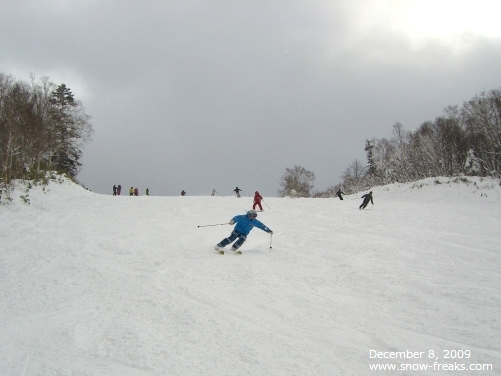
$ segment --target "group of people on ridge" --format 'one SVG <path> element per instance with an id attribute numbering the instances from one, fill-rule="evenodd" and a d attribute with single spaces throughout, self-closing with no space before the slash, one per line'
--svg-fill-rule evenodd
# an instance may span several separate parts
<path id="1" fill-rule="evenodd" d="M 114 185 L 113 186 L 113 196 L 120 196 L 121 194 L 121 185 L 119 184 L 118 186 Z M 130 187 L 129 191 L 129 195 L 132 196 L 138 196 L 139 194 L 139 192 L 138 188 Z M 146 188 L 146 195 L 149 196 L 149 190 L 150 189 Z"/>

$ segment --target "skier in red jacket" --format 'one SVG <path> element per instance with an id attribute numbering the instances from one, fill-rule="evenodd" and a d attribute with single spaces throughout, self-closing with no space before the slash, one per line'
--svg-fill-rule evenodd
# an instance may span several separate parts
<path id="1" fill-rule="evenodd" d="M 263 210 L 261 203 L 262 198 L 263 199 L 261 195 L 260 195 L 258 191 L 255 191 L 253 206 L 253 209 L 255 209 L 257 205 L 259 207 L 262 212 Z"/>

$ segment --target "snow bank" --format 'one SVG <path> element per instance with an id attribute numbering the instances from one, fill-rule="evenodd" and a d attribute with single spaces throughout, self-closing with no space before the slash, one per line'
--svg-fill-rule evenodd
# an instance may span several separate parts
<path id="1" fill-rule="evenodd" d="M 456 177 L 452 178 L 446 177 L 438 177 L 424 179 L 411 183 L 397 183 L 379 187 L 374 187 L 373 191 L 375 195 L 382 197 L 389 196 L 394 199 L 407 199 L 416 200 L 439 201 L 443 200 L 462 201 L 464 200 L 493 203 L 501 201 L 501 188 L 499 179 L 476 177 Z"/>

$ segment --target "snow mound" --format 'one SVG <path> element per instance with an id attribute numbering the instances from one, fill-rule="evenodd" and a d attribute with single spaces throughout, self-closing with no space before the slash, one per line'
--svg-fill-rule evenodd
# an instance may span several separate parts
<path id="1" fill-rule="evenodd" d="M 22 180 L 15 180 L 13 183 L 14 189 L 9 193 L 10 201 L 4 200 L 4 208 L 11 208 L 26 205 L 34 205 L 35 207 L 47 204 L 61 197 L 76 199 L 90 195 L 95 196 L 91 191 L 87 190 L 67 177 L 59 175 L 54 175 L 45 183 Z"/>
<path id="2" fill-rule="evenodd" d="M 428 201 L 449 200 L 472 200 L 492 203 L 501 201 L 501 187 L 499 179 L 482 177 L 434 177 L 408 183 L 398 183 L 372 188 L 373 193 L 375 197 L 386 197 L 390 196 L 396 199 L 415 199 Z"/>

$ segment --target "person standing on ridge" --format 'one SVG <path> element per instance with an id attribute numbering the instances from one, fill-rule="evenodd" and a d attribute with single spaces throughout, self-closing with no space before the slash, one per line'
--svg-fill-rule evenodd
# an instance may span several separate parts
<path id="1" fill-rule="evenodd" d="M 119 184 L 117 188 L 117 195 L 121 195 L 121 188 L 122 188 L 120 184 Z"/>
<path id="2" fill-rule="evenodd" d="M 253 206 L 253 210 L 254 208 L 255 210 L 257 205 L 260 209 L 260 211 L 264 211 L 263 210 L 261 203 L 262 198 L 263 199 L 261 195 L 260 195 L 258 191 L 255 191 Z"/>
<path id="3" fill-rule="evenodd" d="M 133 196 L 134 192 L 134 191 L 133 187 L 130 187 L 129 192 L 130 196 Z"/>
<path id="4" fill-rule="evenodd" d="M 272 230 L 265 225 L 257 219 L 257 213 L 253 208 L 246 213 L 247 214 L 234 216 L 229 223 L 231 225 L 236 224 L 232 232 L 229 237 L 222 240 L 215 246 L 215 250 L 219 252 L 224 252 L 223 249 L 225 246 L 235 241 L 230 250 L 241 255 L 241 251 L 237 249 L 245 242 L 248 235 L 253 228 L 256 227 L 268 233 L 273 234 Z"/>
<path id="5" fill-rule="evenodd" d="M 134 188 L 134 195 L 137 196 L 139 195 L 139 191 L 138 188 Z"/>
<path id="6" fill-rule="evenodd" d="M 117 194 L 117 189 L 116 185 L 113 185 L 113 196 L 116 196 Z"/>
<path id="7" fill-rule="evenodd" d="M 238 188 L 238 186 L 232 191 L 236 192 L 237 197 L 240 198 L 240 193 L 242 190 Z"/>
<path id="8" fill-rule="evenodd" d="M 183 190 L 182 189 L 181 195 L 184 196 L 186 195 L 186 192 Z"/>
<path id="9" fill-rule="evenodd" d="M 211 196 L 215 196 L 215 193 L 217 193 L 215 189 L 213 189 L 211 195 Z"/>
<path id="10" fill-rule="evenodd" d="M 373 206 L 374 205 L 373 201 L 372 192 L 371 190 L 368 194 L 364 194 L 361 198 L 363 198 L 364 199 L 362 204 L 359 207 L 360 211 L 362 209 L 365 209 L 369 202 L 371 202 Z"/>
<path id="11" fill-rule="evenodd" d="M 146 195 L 149 196 L 149 188 L 146 188 Z"/>
<path id="12" fill-rule="evenodd" d="M 341 191 L 340 187 L 337 192 L 338 193 L 336 193 L 340 200 L 344 200 L 343 199 L 342 195 L 345 195 L 345 193 Z"/>

